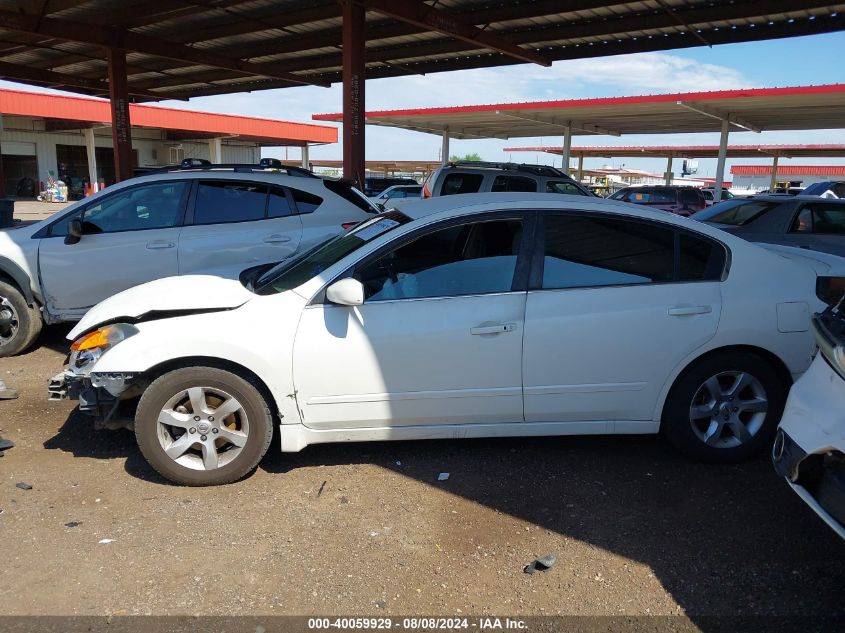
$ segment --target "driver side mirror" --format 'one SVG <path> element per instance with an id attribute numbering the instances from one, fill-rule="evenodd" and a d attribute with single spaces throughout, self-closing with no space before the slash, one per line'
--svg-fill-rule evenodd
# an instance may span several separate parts
<path id="1" fill-rule="evenodd" d="M 83 233 L 83 228 L 81 220 L 78 218 L 74 218 L 68 222 L 67 229 L 67 235 L 65 238 L 65 244 L 76 244 L 81 240 Z"/>
<path id="2" fill-rule="evenodd" d="M 338 305 L 351 306 L 363 305 L 364 299 L 364 287 L 358 280 L 351 278 L 346 278 L 335 282 L 326 289 L 326 299 L 330 302 Z"/>

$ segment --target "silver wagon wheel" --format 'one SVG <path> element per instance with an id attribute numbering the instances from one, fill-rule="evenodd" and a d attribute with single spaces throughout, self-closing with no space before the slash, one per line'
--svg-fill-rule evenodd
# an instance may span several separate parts
<path id="1" fill-rule="evenodd" d="M 759 380 L 749 373 L 742 371 L 727 371 L 712 376 L 701 384 L 692 401 L 689 411 L 689 418 L 693 431 L 700 440 L 709 446 L 716 448 L 732 448 L 748 442 L 761 428 L 766 418 L 769 404 L 766 392 Z"/>

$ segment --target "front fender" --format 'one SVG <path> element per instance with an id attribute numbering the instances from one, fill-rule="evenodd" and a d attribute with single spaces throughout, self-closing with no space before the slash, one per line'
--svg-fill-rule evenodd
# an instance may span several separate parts
<path id="1" fill-rule="evenodd" d="M 253 373 L 266 385 L 285 424 L 300 423 L 300 418 L 293 388 L 291 360 L 296 321 L 288 327 L 281 326 L 285 320 L 271 310 L 252 309 L 193 315 L 138 324 L 139 332 L 104 353 L 91 369 L 92 372 L 146 374 L 167 363 L 197 357 L 217 359 L 241 366 Z M 275 317 L 273 327 L 262 319 L 262 311 Z"/>

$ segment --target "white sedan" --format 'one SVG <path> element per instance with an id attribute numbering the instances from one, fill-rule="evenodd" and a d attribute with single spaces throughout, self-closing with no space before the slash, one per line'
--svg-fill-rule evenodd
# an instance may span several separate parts
<path id="1" fill-rule="evenodd" d="M 205 276 L 162 279 L 121 293 L 94 307 L 68 336 L 73 342 L 69 367 L 52 381 L 51 396 L 80 398 L 80 408 L 105 423 L 131 423 L 144 456 L 166 478 L 189 486 L 229 483 L 251 472 L 269 447 L 275 425 L 280 429 L 281 451 L 299 451 L 311 443 L 507 436 L 664 433 L 675 446 L 694 458 L 724 461 L 741 460 L 770 445 L 792 381 L 809 367 L 814 347 L 809 315 L 825 306 L 815 295 L 816 275 L 812 269 L 702 223 L 613 201 L 579 196 L 503 193 L 458 196 L 413 203 L 373 218 L 276 268 L 245 270 L 240 282 Z"/>

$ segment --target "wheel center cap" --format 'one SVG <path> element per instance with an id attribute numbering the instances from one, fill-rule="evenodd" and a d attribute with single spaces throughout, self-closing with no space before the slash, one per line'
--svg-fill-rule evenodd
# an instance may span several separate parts
<path id="1" fill-rule="evenodd" d="M 208 434 L 211 429 L 211 425 L 207 423 L 203 422 L 202 422 L 197 425 L 197 429 L 199 433 L 204 435 Z"/>
<path id="2" fill-rule="evenodd" d="M 731 409 L 729 403 L 722 403 L 719 408 L 719 415 L 726 421 L 730 419 L 731 413 Z"/>

